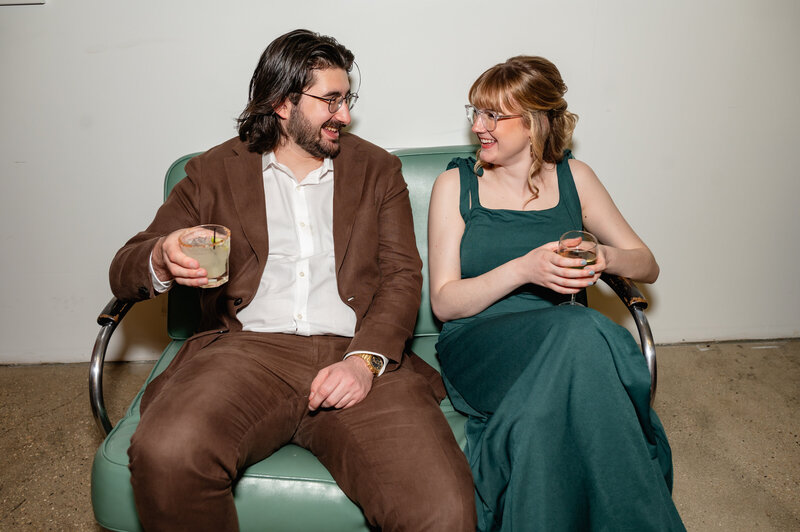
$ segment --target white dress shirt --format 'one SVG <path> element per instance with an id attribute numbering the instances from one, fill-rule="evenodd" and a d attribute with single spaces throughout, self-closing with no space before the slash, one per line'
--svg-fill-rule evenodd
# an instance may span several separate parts
<path id="1" fill-rule="evenodd" d="M 278 162 L 272 152 L 263 154 L 263 176 L 269 239 L 269 253 L 264 273 L 253 301 L 236 315 L 246 331 L 287 333 L 306 336 L 329 334 L 352 337 L 355 331 L 356 314 L 340 297 L 336 280 L 333 235 L 333 161 L 326 157 L 321 166 L 312 171 L 299 182 L 288 167 Z"/>

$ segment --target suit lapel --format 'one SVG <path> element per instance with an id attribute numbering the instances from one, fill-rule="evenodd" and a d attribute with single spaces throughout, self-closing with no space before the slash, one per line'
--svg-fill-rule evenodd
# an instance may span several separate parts
<path id="1" fill-rule="evenodd" d="M 343 144 L 342 151 L 334 160 L 333 228 L 334 248 L 336 263 L 336 271 L 339 272 L 346 254 L 351 236 L 356 213 L 361 200 L 365 181 L 366 167 L 363 158 L 359 158 L 353 149 Z"/>
<path id="2" fill-rule="evenodd" d="M 262 269 L 266 262 L 268 254 L 268 240 L 266 211 L 263 180 L 262 159 L 261 154 L 247 151 L 245 144 L 233 150 L 238 154 L 225 159 L 225 166 L 234 203 L 244 234 L 257 258 Z"/>

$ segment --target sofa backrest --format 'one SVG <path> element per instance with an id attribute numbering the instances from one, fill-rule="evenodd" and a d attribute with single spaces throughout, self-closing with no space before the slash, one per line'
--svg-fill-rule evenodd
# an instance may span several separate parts
<path id="1" fill-rule="evenodd" d="M 392 152 L 401 159 L 404 177 L 408 185 L 414 220 L 414 227 L 417 245 L 423 264 L 423 284 L 421 304 L 415 328 L 415 336 L 438 335 L 442 325 L 434 318 L 430 305 L 427 260 L 428 256 L 427 239 L 427 224 L 429 203 L 431 190 L 436 177 L 446 169 L 448 163 L 455 157 L 465 157 L 474 156 L 478 146 L 448 146 L 442 147 L 416 148 L 397 150 Z"/>
<path id="2" fill-rule="evenodd" d="M 428 289 L 427 250 L 427 219 L 430 193 L 435 178 L 444 171 L 449 161 L 455 157 L 468 157 L 476 154 L 477 146 L 463 145 L 457 146 L 400 149 L 392 152 L 401 159 L 404 177 L 408 185 L 414 220 L 414 227 L 417 246 L 423 261 L 423 280 L 422 300 L 415 329 L 415 336 L 433 336 L 439 333 L 440 325 L 435 319 L 431 310 Z M 169 297 L 167 326 L 169 335 L 172 339 L 186 339 L 193 333 L 199 321 L 196 290 L 176 286 L 171 291 Z M 185 164 L 198 153 L 193 153 L 184 156 L 175 161 L 167 172 L 164 185 L 164 199 L 168 196 L 175 184 L 185 177 Z"/>

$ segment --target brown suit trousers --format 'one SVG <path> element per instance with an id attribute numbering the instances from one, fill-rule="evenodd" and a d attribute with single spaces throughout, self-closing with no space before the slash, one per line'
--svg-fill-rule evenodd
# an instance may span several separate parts
<path id="1" fill-rule="evenodd" d="M 309 449 L 327 468 L 345 493 L 362 508 L 369 523 L 383 530 L 430 531 L 475 530 L 474 498 L 469 467 L 441 413 L 432 387 L 422 376 L 403 366 L 376 379 L 367 399 L 349 409 L 309 412 L 307 407 L 310 384 L 318 370 L 340 360 L 351 339 L 331 336 L 300 337 L 294 335 L 242 332 L 225 334 L 181 363 L 147 406 L 129 451 L 136 504 L 145 530 L 230 531 L 239 529 L 231 490 L 242 469 L 270 455 L 287 442 Z"/>

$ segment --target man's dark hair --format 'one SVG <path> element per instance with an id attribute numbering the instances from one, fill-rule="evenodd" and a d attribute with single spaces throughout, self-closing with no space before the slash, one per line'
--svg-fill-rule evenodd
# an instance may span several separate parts
<path id="1" fill-rule="evenodd" d="M 247 142 L 249 151 L 262 153 L 273 150 L 278 144 L 282 134 L 280 119 L 273 109 L 278 106 L 287 98 L 296 106 L 301 93 L 313 84 L 315 70 L 330 68 L 340 68 L 350 73 L 354 59 L 353 54 L 333 38 L 302 29 L 298 29 L 285 34 L 275 39 L 265 50 L 261 56 L 250 82 L 248 104 L 238 119 L 239 139 Z"/>

